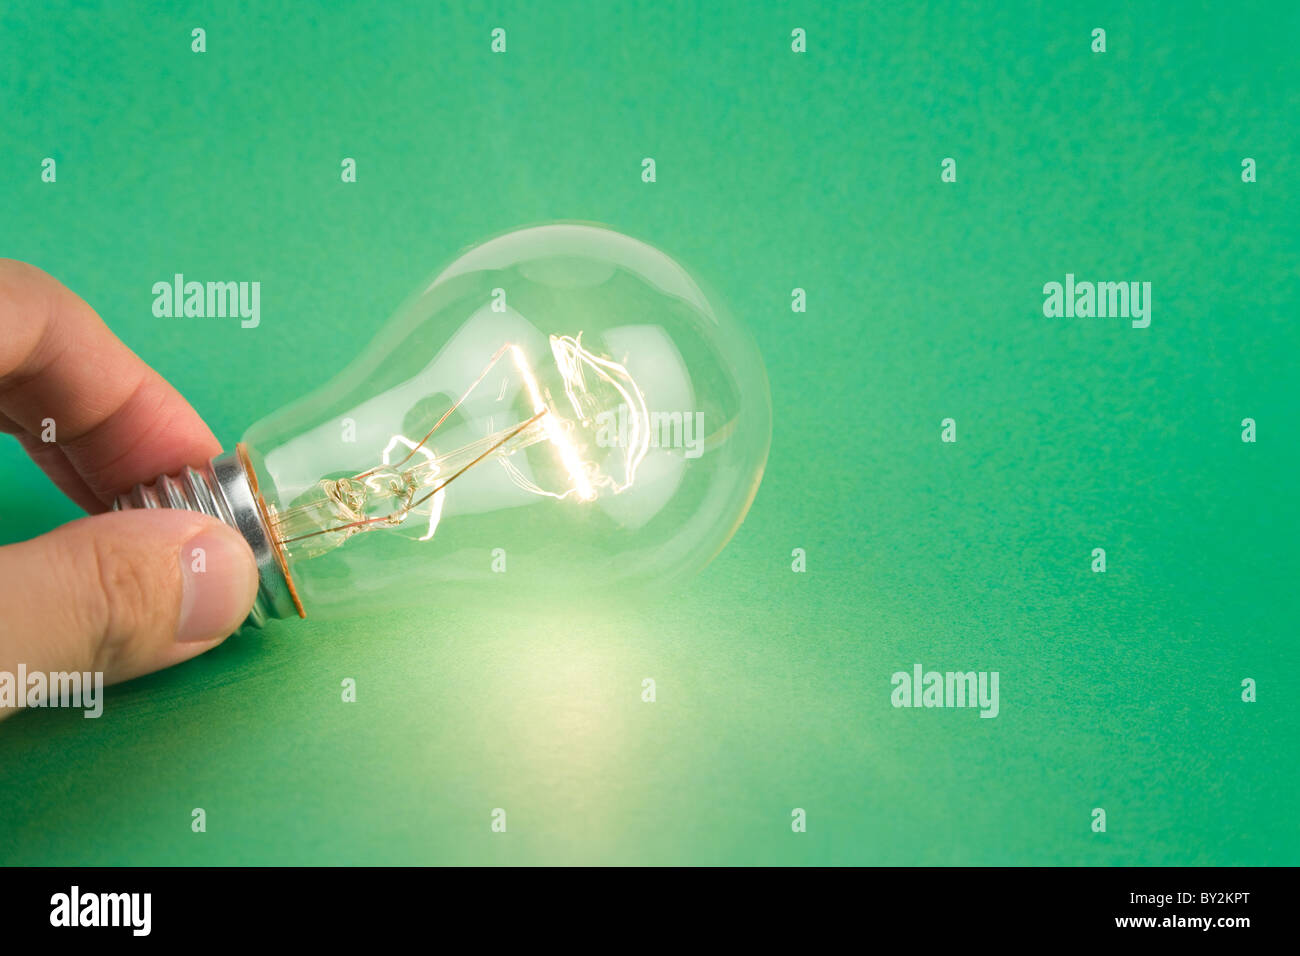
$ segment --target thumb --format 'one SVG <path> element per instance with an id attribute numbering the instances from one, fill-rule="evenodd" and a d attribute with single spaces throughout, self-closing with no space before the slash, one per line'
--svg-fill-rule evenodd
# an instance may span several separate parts
<path id="1" fill-rule="evenodd" d="M 123 680 L 184 661 L 213 647 L 238 628 L 253 604 L 257 588 L 257 571 L 251 550 L 239 533 L 207 515 L 179 510 L 143 510 L 104 514 L 77 520 L 35 539 L 0 548 L 0 595 L 6 612 L 0 618 L 0 671 L 14 672 L 20 662 L 29 672 L 76 671 L 103 672 L 106 684 Z"/>

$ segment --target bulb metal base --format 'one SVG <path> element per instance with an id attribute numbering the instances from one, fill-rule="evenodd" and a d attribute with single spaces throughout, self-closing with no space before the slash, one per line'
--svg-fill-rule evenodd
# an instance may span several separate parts
<path id="1" fill-rule="evenodd" d="M 249 544 L 257 563 L 259 586 L 255 602 L 243 626 L 261 628 L 269 619 L 290 617 L 300 613 L 253 486 L 244 461 L 237 451 L 221 455 L 199 468 L 187 467 L 174 476 L 161 476 L 151 483 L 139 485 L 115 499 L 113 509 L 118 511 L 145 508 L 171 508 L 200 512 L 217 518 L 240 532 Z"/>

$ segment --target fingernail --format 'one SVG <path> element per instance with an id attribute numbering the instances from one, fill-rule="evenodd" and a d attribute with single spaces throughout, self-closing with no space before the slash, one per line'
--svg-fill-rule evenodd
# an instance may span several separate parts
<path id="1" fill-rule="evenodd" d="M 242 624 L 253 602 L 257 586 L 257 572 L 251 551 L 240 535 L 232 529 L 214 528 L 202 532 L 183 545 L 179 555 L 183 581 L 183 595 L 176 639 L 181 642 L 207 641 L 227 637 Z"/>

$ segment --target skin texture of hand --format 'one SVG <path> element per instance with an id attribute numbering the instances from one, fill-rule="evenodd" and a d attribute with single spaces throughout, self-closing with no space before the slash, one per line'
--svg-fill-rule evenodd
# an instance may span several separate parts
<path id="1" fill-rule="evenodd" d="M 29 673 L 61 671 L 103 672 L 105 683 L 117 682 L 184 661 L 216 646 L 242 623 L 257 593 L 257 573 L 251 549 L 237 532 L 211 517 L 181 510 L 143 510 L 106 514 L 116 493 L 210 459 L 221 447 L 197 414 L 167 382 L 120 342 L 85 302 L 40 269 L 10 260 L 0 260 L 0 430 L 12 433 L 56 485 L 91 514 L 40 537 L 0 549 L 0 670 L 15 674 L 21 662 Z M 54 422 L 55 442 L 42 441 L 49 420 Z M 0 707 L 0 719 L 12 713 L 14 708 Z"/>

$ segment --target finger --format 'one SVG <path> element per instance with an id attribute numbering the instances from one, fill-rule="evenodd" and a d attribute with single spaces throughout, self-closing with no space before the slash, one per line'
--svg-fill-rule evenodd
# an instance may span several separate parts
<path id="1" fill-rule="evenodd" d="M 33 266 L 0 258 L 0 414 L 34 439 L 48 437 L 52 421 L 54 440 L 93 498 L 79 503 L 101 509 L 120 491 L 210 458 L 221 450 L 210 430 L 177 391 L 118 340 L 91 308 L 59 282 Z M 50 476 L 59 482 L 58 459 L 44 455 L 37 463 L 54 469 Z"/>
<path id="2" fill-rule="evenodd" d="M 4 614 L 0 618 L 0 672 L 16 673 L 20 663 L 28 672 L 102 672 L 106 683 L 124 680 L 181 662 L 213 647 L 238 628 L 252 606 L 257 588 L 257 571 L 250 548 L 239 533 L 207 515 L 179 510 L 141 510 L 100 515 L 77 520 L 39 538 L 0 549 L 0 592 L 4 597 Z"/>

